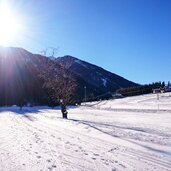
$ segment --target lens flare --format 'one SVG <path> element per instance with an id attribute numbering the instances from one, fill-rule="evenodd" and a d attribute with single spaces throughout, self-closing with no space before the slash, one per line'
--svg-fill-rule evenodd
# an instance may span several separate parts
<path id="1" fill-rule="evenodd" d="M 20 25 L 19 21 L 18 21 L 16 16 L 12 13 L 12 11 L 7 4 L 0 4 L 0 45 L 4 46 L 8 45 L 11 41 L 15 41 L 15 38 L 17 37 L 17 33 L 18 35 L 20 31 Z"/>

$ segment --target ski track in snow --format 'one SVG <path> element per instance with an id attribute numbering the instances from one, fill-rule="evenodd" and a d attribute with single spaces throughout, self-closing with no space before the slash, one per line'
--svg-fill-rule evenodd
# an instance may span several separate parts
<path id="1" fill-rule="evenodd" d="M 161 110 L 154 111 L 154 107 L 156 100 L 154 95 L 147 95 L 128 98 L 86 104 L 89 106 L 74 107 L 69 109 L 68 120 L 62 119 L 61 114 L 59 109 L 51 109 L 47 107 L 38 107 L 26 108 L 25 106 L 21 112 L 17 107 L 0 108 L 0 171 L 49 171 L 53 170 L 62 171 L 147 171 L 171 171 L 171 116 L 170 107 L 166 108 L 171 102 L 170 94 L 164 94 L 157 103 L 160 103 Z M 135 108 L 134 104 L 138 104 L 138 108 Z"/>

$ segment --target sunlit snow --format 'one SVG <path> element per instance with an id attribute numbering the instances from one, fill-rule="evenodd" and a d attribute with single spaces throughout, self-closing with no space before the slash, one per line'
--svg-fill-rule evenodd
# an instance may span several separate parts
<path id="1" fill-rule="evenodd" d="M 158 101 L 155 94 L 145 95 L 113 100 L 89 103 L 84 106 L 68 108 L 68 120 L 62 119 L 59 107 L 53 109 L 46 107 L 24 107 L 21 112 L 18 107 L 0 107 L 0 170 L 8 171 L 21 170 L 31 171 L 34 170 L 44 171 L 48 170 L 69 171 L 148 171 L 171 171 L 171 94 L 161 94 Z"/>

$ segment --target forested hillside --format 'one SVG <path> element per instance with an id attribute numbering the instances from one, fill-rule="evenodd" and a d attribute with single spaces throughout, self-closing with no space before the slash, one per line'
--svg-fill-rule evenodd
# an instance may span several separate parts
<path id="1" fill-rule="evenodd" d="M 81 101 L 90 100 L 88 101 L 96 100 L 100 98 L 102 99 L 111 97 L 111 94 L 119 88 L 123 88 L 138 85 L 117 75 L 107 71 L 99 67 L 70 56 L 61 57 L 59 58 L 53 59 L 40 55 L 33 54 L 23 49 L 19 48 L 7 48 L 1 47 L 0 50 L 0 106 L 9 105 L 23 105 L 27 104 L 40 105 L 49 105 L 53 106 L 58 104 L 60 99 L 63 99 L 67 104 L 71 104 L 80 103 Z"/>

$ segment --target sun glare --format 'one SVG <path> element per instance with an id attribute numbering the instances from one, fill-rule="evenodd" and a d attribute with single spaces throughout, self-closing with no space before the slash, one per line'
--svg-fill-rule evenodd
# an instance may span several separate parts
<path id="1" fill-rule="evenodd" d="M 12 12 L 8 6 L 4 4 L 0 4 L 0 45 L 4 46 L 9 45 L 11 41 L 15 41 L 15 39 L 19 33 L 20 29 L 20 26 L 19 22 L 18 22 L 16 17 Z"/>

